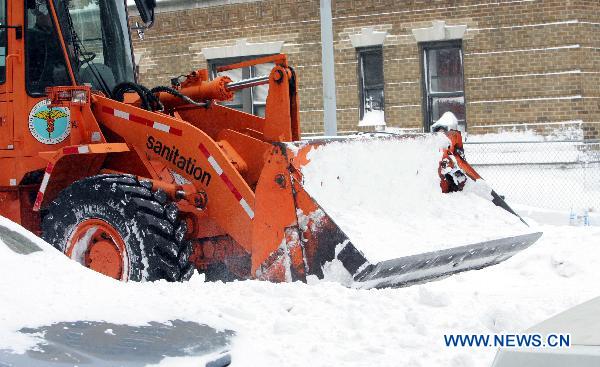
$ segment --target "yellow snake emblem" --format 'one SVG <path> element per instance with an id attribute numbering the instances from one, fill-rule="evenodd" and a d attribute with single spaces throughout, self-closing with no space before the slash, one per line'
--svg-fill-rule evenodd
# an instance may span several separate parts
<path id="1" fill-rule="evenodd" d="M 46 129 L 49 134 L 50 135 L 54 130 L 54 124 L 55 120 L 63 117 L 67 117 L 67 114 L 59 110 L 47 109 L 49 110 L 45 110 L 37 112 L 34 116 L 34 117 L 42 119 L 46 121 L 47 123 L 47 127 Z"/>

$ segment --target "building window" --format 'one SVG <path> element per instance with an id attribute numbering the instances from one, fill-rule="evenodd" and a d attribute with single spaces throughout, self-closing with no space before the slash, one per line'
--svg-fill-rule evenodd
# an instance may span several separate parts
<path id="1" fill-rule="evenodd" d="M 463 60 L 462 45 L 461 41 L 449 41 L 445 42 L 421 43 L 423 59 L 424 106 L 425 120 L 424 118 L 425 131 L 430 131 L 430 126 L 436 122 L 444 113 L 450 111 L 455 115 L 458 121 L 460 130 L 466 131 L 466 117 L 463 70 Z"/>
<path id="2" fill-rule="evenodd" d="M 217 72 L 217 67 L 227 65 L 233 64 L 248 60 L 256 59 L 265 55 L 258 55 L 254 56 L 250 56 L 227 58 L 209 60 L 208 63 L 212 78 L 219 76 L 229 76 L 233 82 L 259 76 L 269 75 L 274 66 L 273 62 L 242 68 L 220 72 Z M 235 92 L 233 101 L 220 102 L 220 104 L 248 113 L 263 117 L 265 116 L 266 101 L 269 86 L 267 84 L 245 89 Z"/>
<path id="3" fill-rule="evenodd" d="M 366 125 L 385 125 L 384 121 L 384 85 L 383 62 L 383 50 L 382 46 L 357 48 L 359 89 L 360 107 L 360 122 Z"/>

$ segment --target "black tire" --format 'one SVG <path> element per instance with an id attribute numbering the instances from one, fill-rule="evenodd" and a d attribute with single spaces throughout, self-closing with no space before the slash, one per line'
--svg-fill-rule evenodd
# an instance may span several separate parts
<path id="1" fill-rule="evenodd" d="M 62 191 L 54 201 L 50 204 L 42 221 L 42 238 L 65 254 L 68 241 L 78 225 L 88 219 L 99 219 L 107 223 L 116 230 L 124 241 L 127 252 L 128 264 L 127 279 L 135 281 L 152 281 L 162 279 L 170 281 L 180 281 L 189 280 L 195 268 L 187 261 L 192 251 L 191 242 L 185 239 L 186 227 L 185 222 L 179 220 L 177 206 L 168 202 L 165 192 L 159 191 L 151 192 L 151 183 L 147 181 L 139 181 L 132 175 L 100 175 L 83 179 L 74 183 Z"/>
<path id="2" fill-rule="evenodd" d="M 238 276 L 229 270 L 226 264 L 222 263 L 213 263 L 215 264 L 210 264 L 204 272 L 206 281 L 213 282 L 215 281 L 230 282 L 238 280 L 243 280 L 244 278 Z"/>

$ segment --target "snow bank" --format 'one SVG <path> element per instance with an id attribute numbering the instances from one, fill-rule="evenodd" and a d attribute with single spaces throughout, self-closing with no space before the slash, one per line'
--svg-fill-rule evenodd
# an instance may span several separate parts
<path id="1" fill-rule="evenodd" d="M 430 135 L 400 141 L 395 139 L 355 139 L 343 142 L 335 142 L 315 148 L 307 155 L 311 162 L 302 169 L 305 189 L 326 211 L 371 262 L 384 260 L 530 232 L 517 218 L 480 196 L 480 186 L 473 182 L 468 182 L 463 192 L 443 194 L 439 187 L 438 166 L 441 156 L 441 149 L 449 145 L 445 135 Z"/>

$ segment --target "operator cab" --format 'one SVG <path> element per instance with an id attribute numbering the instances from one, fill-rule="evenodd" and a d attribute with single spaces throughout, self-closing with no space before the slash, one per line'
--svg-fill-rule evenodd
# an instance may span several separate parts
<path id="1" fill-rule="evenodd" d="M 67 56 L 77 85 L 86 84 L 109 95 L 115 86 L 120 82 L 134 82 L 133 54 L 129 34 L 125 1 L 98 1 L 64 0 L 54 2 L 58 22 L 64 42 Z M 60 39 L 57 35 L 57 27 L 53 23 L 47 0 L 27 0 L 25 37 L 27 56 L 27 87 L 30 94 L 43 94 L 47 86 L 72 85 Z"/>
<path id="2" fill-rule="evenodd" d="M 116 85 L 126 82 L 135 82 L 133 54 L 129 30 L 126 0 L 1 0 L 0 5 L 0 160 L 5 159 L 0 177 L 0 202 L 2 198 L 1 187 L 11 187 L 39 183 L 47 162 L 38 153 L 55 150 L 73 143 L 72 129 L 77 129 L 77 117 L 70 115 L 68 108 L 52 108 L 46 92 L 48 87 L 86 85 L 109 96 Z M 154 16 L 155 0 L 136 0 L 142 22 L 147 26 L 151 24 Z"/>

